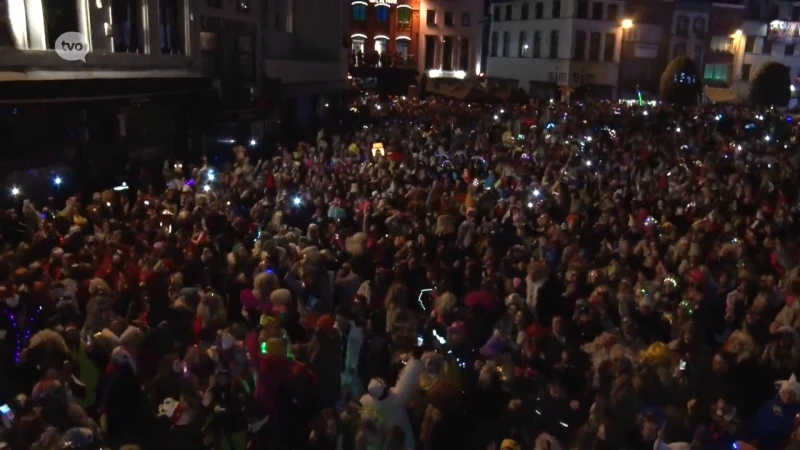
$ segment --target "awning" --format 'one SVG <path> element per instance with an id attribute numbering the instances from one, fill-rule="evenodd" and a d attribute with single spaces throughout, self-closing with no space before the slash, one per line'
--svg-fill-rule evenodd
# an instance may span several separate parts
<path id="1" fill-rule="evenodd" d="M 729 88 L 715 87 L 706 86 L 702 89 L 707 99 L 712 103 L 738 103 L 738 99 L 736 95 Z"/>
<path id="2" fill-rule="evenodd" d="M 10 103 L 14 104 L 29 103 L 77 102 L 144 97 L 153 97 L 165 95 L 185 95 L 212 91 L 211 81 L 205 78 L 197 77 L 181 78 L 112 79 L 87 79 L 32 81 L 10 81 L 0 82 L 0 103 Z"/>

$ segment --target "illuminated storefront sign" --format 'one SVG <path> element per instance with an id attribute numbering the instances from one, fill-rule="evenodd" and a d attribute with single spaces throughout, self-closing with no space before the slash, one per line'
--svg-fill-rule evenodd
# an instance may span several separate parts
<path id="1" fill-rule="evenodd" d="M 777 21 L 770 22 L 769 28 L 769 37 L 773 39 L 784 41 L 794 41 L 800 39 L 800 23 L 775 20 Z"/>
<path id="2" fill-rule="evenodd" d="M 391 5 L 395 5 L 397 4 L 397 0 L 369 0 L 370 3 L 377 4 Z"/>

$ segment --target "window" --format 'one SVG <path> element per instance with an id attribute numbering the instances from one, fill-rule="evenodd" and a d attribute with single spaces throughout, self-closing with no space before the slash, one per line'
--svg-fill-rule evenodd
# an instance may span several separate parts
<path id="1" fill-rule="evenodd" d="M 686 44 L 682 43 L 676 43 L 673 49 L 673 58 L 674 58 L 686 55 Z"/>
<path id="2" fill-rule="evenodd" d="M 499 46 L 498 32 L 494 30 L 491 35 L 490 56 L 495 57 L 499 56 L 498 55 L 498 44 Z"/>
<path id="3" fill-rule="evenodd" d="M 461 18 L 461 25 L 467 27 L 471 26 L 471 17 L 470 13 L 462 13 Z"/>
<path id="4" fill-rule="evenodd" d="M 712 36 L 710 41 L 709 48 L 713 51 L 723 53 L 732 53 L 733 49 L 733 38 L 726 36 Z"/>
<path id="5" fill-rule="evenodd" d="M 561 16 L 561 1 L 559 0 L 553 0 L 552 18 L 560 18 Z"/>
<path id="6" fill-rule="evenodd" d="M 356 4 L 358 5 L 353 5 L 353 20 L 356 21 L 365 21 L 366 19 L 366 6 L 364 5 Z"/>
<path id="7" fill-rule="evenodd" d="M 590 34 L 589 53 L 589 60 L 594 61 L 600 61 L 600 48 L 601 34 L 598 32 L 593 32 Z"/>
<path id="8" fill-rule="evenodd" d="M 425 36 L 425 70 L 429 70 L 434 68 L 436 45 L 438 40 L 438 36 Z"/>
<path id="9" fill-rule="evenodd" d="M 410 41 L 406 40 L 398 40 L 396 43 L 396 50 L 399 54 L 404 62 L 408 60 L 409 49 Z M 407 9 L 406 7 L 401 9 Z"/>
<path id="10" fill-rule="evenodd" d="M 519 44 L 518 53 L 518 57 L 523 57 L 527 56 L 527 51 L 529 47 L 527 40 L 527 35 L 526 31 L 520 31 L 519 35 L 519 39 L 518 46 Z"/>
<path id="11" fill-rule="evenodd" d="M 541 58 L 541 31 L 537 30 L 535 32 L 534 30 L 533 45 L 533 58 Z"/>
<path id="12" fill-rule="evenodd" d="M 604 53 L 603 57 L 604 61 L 613 61 L 614 59 L 616 39 L 616 33 L 606 33 L 605 37 L 604 48 Z"/>
<path id="13" fill-rule="evenodd" d="M 614 3 L 609 3 L 607 10 L 607 20 L 610 21 L 616 21 L 618 16 L 618 5 Z"/>
<path id="14" fill-rule="evenodd" d="M 730 66 L 725 64 L 706 64 L 704 72 L 704 79 L 706 82 L 719 84 L 728 82 L 728 75 Z"/>
<path id="15" fill-rule="evenodd" d="M 696 17 L 692 23 L 692 28 L 694 36 L 699 39 L 703 39 L 705 35 L 706 27 L 706 20 L 702 17 Z"/>
<path id="16" fill-rule="evenodd" d="M 509 21 L 512 20 L 512 5 L 506 5 L 505 12 L 505 20 Z"/>
<path id="17" fill-rule="evenodd" d="M 558 30 L 551 30 L 550 37 L 550 44 L 549 53 L 550 59 L 558 59 L 559 34 Z"/>
<path id="18" fill-rule="evenodd" d="M 113 27 L 114 37 L 113 41 L 114 47 L 114 52 L 123 53 L 137 53 L 140 51 L 139 40 L 139 14 L 141 10 L 138 6 L 138 0 L 113 0 L 111 4 L 111 14 L 113 23 L 118 25 Z"/>
<path id="19" fill-rule="evenodd" d="M 795 44 L 786 44 L 784 48 L 784 55 L 787 56 L 793 56 L 794 54 L 795 48 Z"/>
<path id="20" fill-rule="evenodd" d="M 742 65 L 741 76 L 741 80 L 744 81 L 749 81 L 750 79 L 751 69 L 752 65 L 750 64 L 744 64 Z"/>
<path id="21" fill-rule="evenodd" d="M 521 14 L 521 19 L 524 20 L 528 20 L 529 18 L 529 8 L 530 4 L 526 3 L 522 5 Z"/>
<path id="22" fill-rule="evenodd" d="M 389 19 L 390 12 L 388 7 L 377 7 L 376 9 L 375 7 L 376 15 L 376 16 L 378 23 L 387 23 Z"/>
<path id="23" fill-rule="evenodd" d="M 493 20 L 496 21 L 500 21 L 501 19 L 501 15 L 500 17 L 501 11 L 501 10 L 500 6 L 495 6 L 493 9 Z"/>
<path id="24" fill-rule="evenodd" d="M 78 16 L 77 3 L 63 0 L 43 0 L 42 4 L 45 26 L 45 36 L 48 49 L 55 49 L 57 38 L 64 33 L 72 31 L 78 30 Z"/>
<path id="25" fill-rule="evenodd" d="M 177 53 L 181 54 L 184 52 L 182 43 L 183 37 L 180 25 L 180 20 L 183 2 L 178 2 L 178 0 L 159 0 L 159 24 L 161 48 L 161 52 L 167 54 Z"/>
<path id="26" fill-rule="evenodd" d="M 575 33 L 573 49 L 573 59 L 577 60 L 581 60 L 585 59 L 586 32 L 581 30 L 576 30 Z"/>
<path id="27" fill-rule="evenodd" d="M 503 34 L 503 41 L 502 56 L 505 57 L 509 57 L 510 53 L 510 34 L 508 31 L 504 31 Z"/>
<path id="28" fill-rule="evenodd" d="M 581 19 L 585 19 L 588 18 L 588 0 L 579 0 L 577 3 L 577 10 L 576 17 Z"/>
<path id="29" fill-rule="evenodd" d="M 453 50 L 454 38 L 451 36 L 445 36 L 443 44 L 442 69 L 446 71 L 453 71 Z"/>
<path id="30" fill-rule="evenodd" d="M 595 20 L 602 20 L 603 18 L 603 3 L 599 2 L 594 2 L 592 5 L 592 19 Z"/>
<path id="31" fill-rule="evenodd" d="M 772 47 L 773 41 L 765 37 L 764 39 L 763 37 L 762 52 L 764 54 L 768 54 L 768 55 L 772 53 Z"/>
<path id="32" fill-rule="evenodd" d="M 241 13 L 247 13 L 249 10 L 249 4 L 250 0 L 238 0 L 237 3 L 237 10 Z"/>
<path id="33" fill-rule="evenodd" d="M 434 10 L 428 9 L 427 11 L 426 18 L 426 22 L 428 26 L 435 26 L 436 24 L 436 11 Z"/>
<path id="34" fill-rule="evenodd" d="M 745 53 L 753 53 L 756 39 L 756 36 L 749 35 L 751 36 L 745 36 L 745 45 L 744 49 Z"/>
<path id="35" fill-rule="evenodd" d="M 534 13 L 534 18 L 537 19 L 542 19 L 543 17 L 543 8 L 544 4 L 542 2 L 538 2 L 535 4 Z"/>
<path id="36" fill-rule="evenodd" d="M 470 42 L 468 38 L 462 38 L 460 44 L 460 49 L 459 64 L 458 69 L 469 73 L 470 49 Z"/>
<path id="37" fill-rule="evenodd" d="M 697 43 L 694 47 L 693 61 L 699 62 L 702 61 L 703 47 L 702 45 L 698 44 Z"/>
<path id="38" fill-rule="evenodd" d="M 454 13 L 452 12 L 448 12 L 446 11 L 444 15 L 444 22 L 445 26 L 451 26 L 451 28 L 454 24 Z"/>
<path id="39" fill-rule="evenodd" d="M 681 15 L 677 17 L 676 28 L 676 35 L 682 37 L 688 37 L 689 20 L 688 17 L 689 16 Z"/>
<path id="40" fill-rule="evenodd" d="M 351 43 L 351 50 L 356 54 L 363 54 L 365 50 L 365 46 L 366 42 L 364 38 L 362 37 L 353 37 Z"/>
<path id="41" fill-rule="evenodd" d="M 207 0 L 207 3 L 208 7 L 218 9 L 222 7 L 222 0 Z"/>
<path id="42" fill-rule="evenodd" d="M 398 28 L 401 30 L 410 30 L 411 26 L 411 22 L 412 10 L 409 8 L 397 8 Z"/>

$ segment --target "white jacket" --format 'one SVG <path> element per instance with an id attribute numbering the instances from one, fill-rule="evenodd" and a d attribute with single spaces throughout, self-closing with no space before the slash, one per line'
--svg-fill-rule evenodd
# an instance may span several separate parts
<path id="1" fill-rule="evenodd" d="M 390 388 L 388 396 L 381 401 L 369 394 L 362 395 L 361 404 L 363 408 L 374 408 L 383 419 L 385 430 L 390 430 L 395 427 L 400 427 L 405 433 L 407 450 L 414 450 L 414 438 L 410 420 L 406 408 L 409 398 L 418 384 L 419 377 L 424 369 L 423 363 L 413 358 L 407 362 L 405 367 L 401 372 L 394 387 Z"/>

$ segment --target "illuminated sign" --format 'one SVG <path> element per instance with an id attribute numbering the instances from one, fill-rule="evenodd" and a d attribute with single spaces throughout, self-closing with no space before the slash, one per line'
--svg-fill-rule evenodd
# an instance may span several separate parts
<path id="1" fill-rule="evenodd" d="M 391 5 L 395 5 L 397 4 L 397 0 L 369 0 L 370 3 L 377 4 Z"/>
<path id="2" fill-rule="evenodd" d="M 787 42 L 796 41 L 800 36 L 800 23 L 775 20 L 769 23 L 769 37 L 776 40 Z"/>

